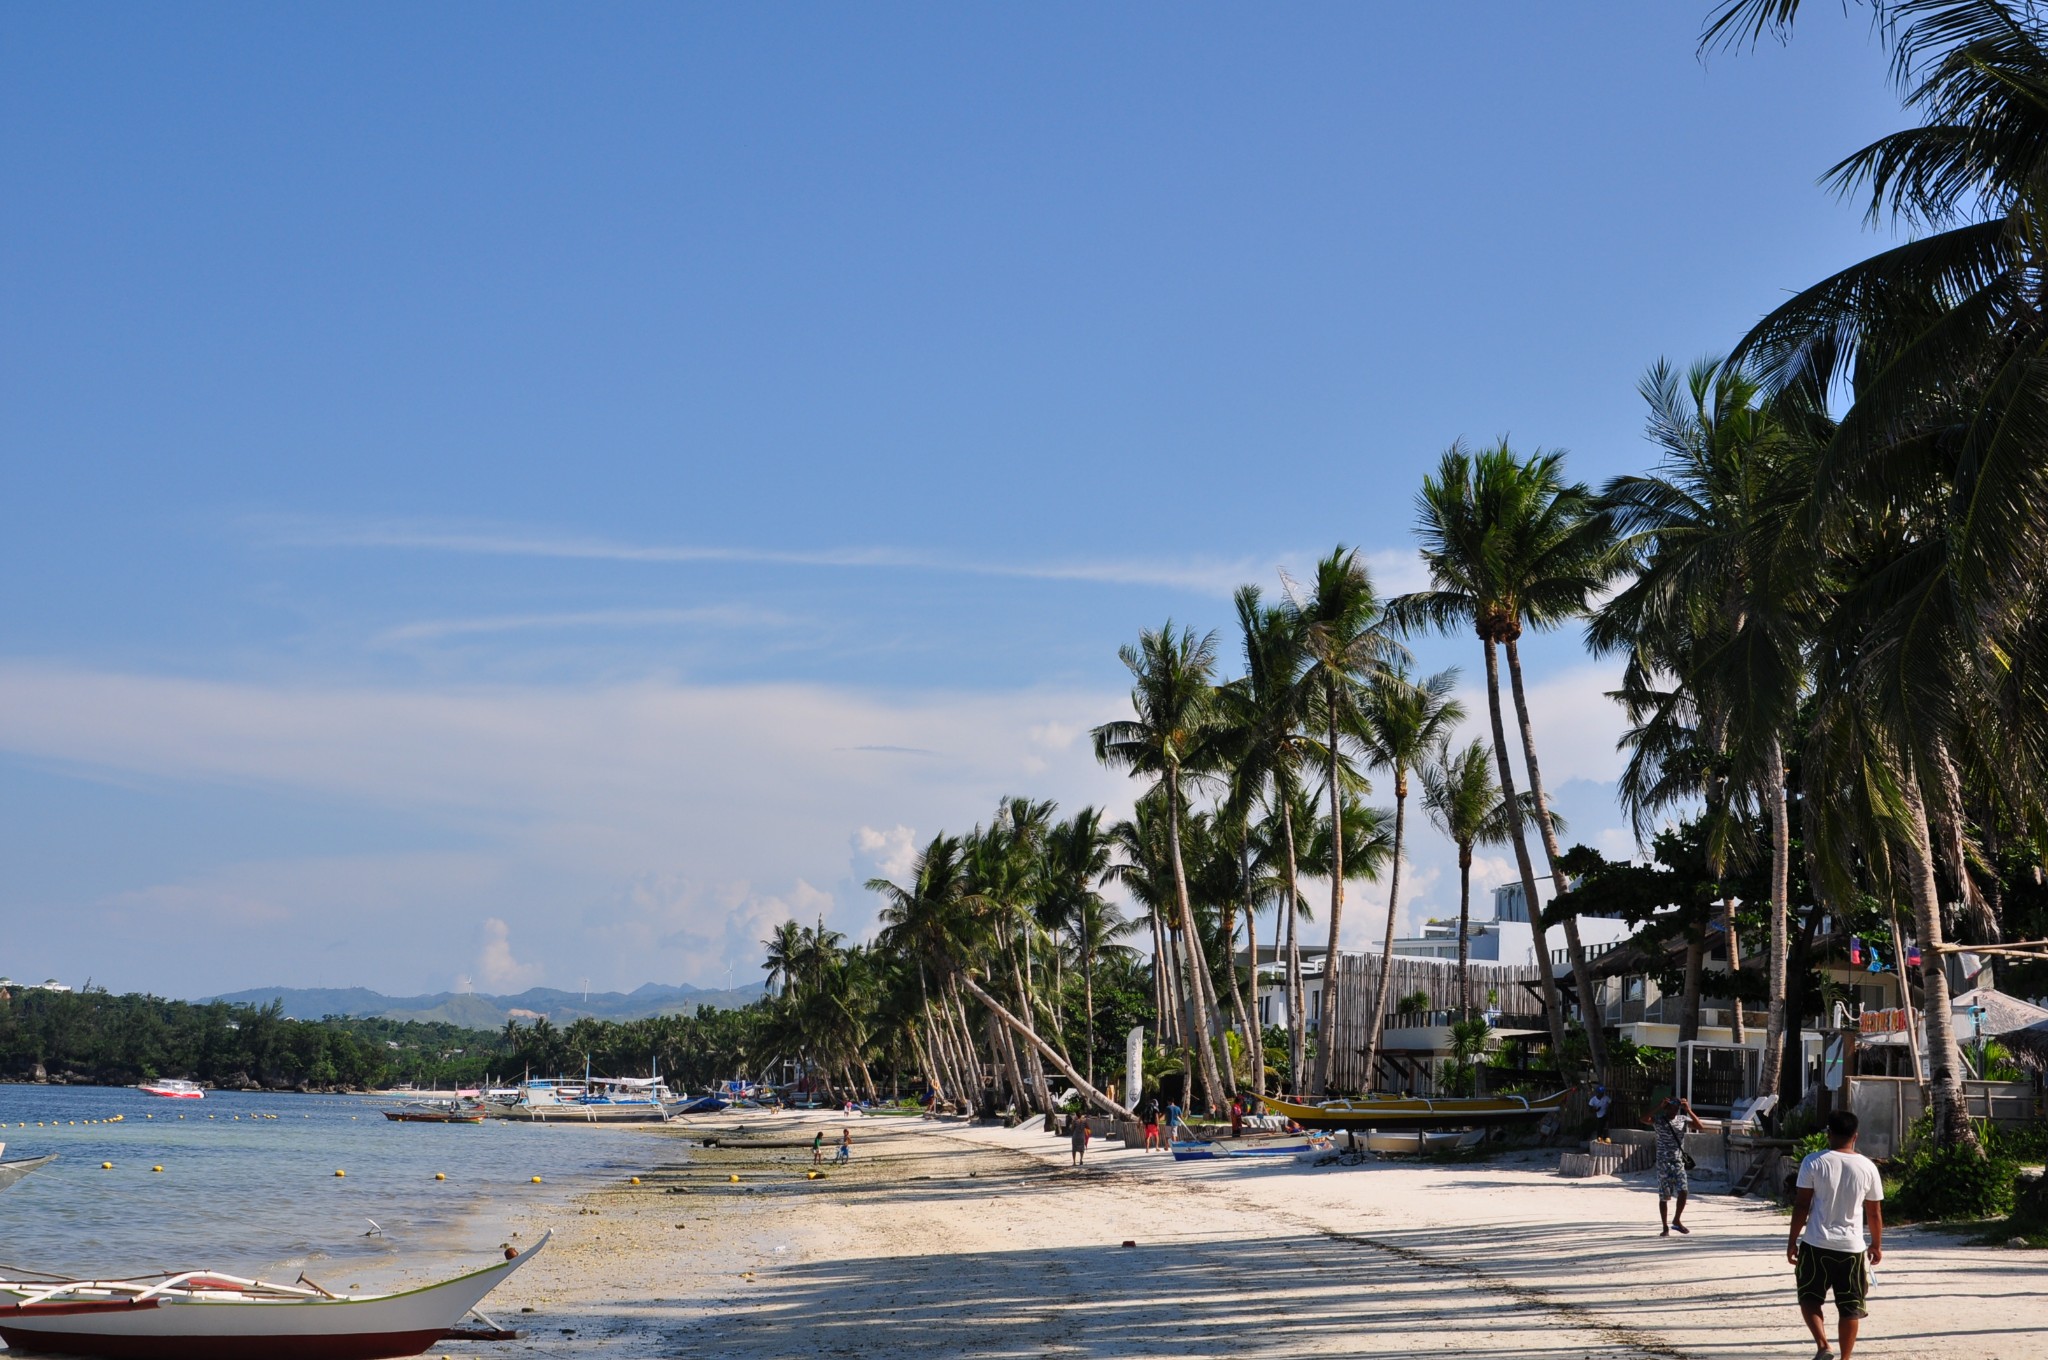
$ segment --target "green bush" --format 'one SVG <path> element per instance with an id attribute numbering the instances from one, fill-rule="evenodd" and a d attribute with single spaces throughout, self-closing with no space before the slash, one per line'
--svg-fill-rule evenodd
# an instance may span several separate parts
<path id="1" fill-rule="evenodd" d="M 1964 1147 L 1935 1147 L 1924 1144 L 1899 1160 L 1900 1181 L 1895 1210 L 1908 1220 L 1982 1220 L 2002 1217 L 2013 1211 L 2017 1165 L 2011 1159 L 1994 1154 L 1981 1155 Z"/>

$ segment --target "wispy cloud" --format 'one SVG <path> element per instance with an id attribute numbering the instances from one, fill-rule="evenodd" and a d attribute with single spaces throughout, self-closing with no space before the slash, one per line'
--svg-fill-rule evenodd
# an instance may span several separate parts
<path id="1" fill-rule="evenodd" d="M 583 629 L 627 629 L 700 626 L 731 628 L 779 628 L 798 621 L 777 611 L 741 606 L 708 606 L 683 609 L 612 609 L 423 620 L 391 628 L 372 640 L 378 645 L 394 645 L 456 637 L 528 631 Z"/>
<path id="2" fill-rule="evenodd" d="M 414 522 L 341 522 L 306 518 L 266 517 L 251 522 L 262 542 L 275 547 L 403 551 L 657 565 L 730 564 L 846 569 L 883 569 L 1164 588 L 1224 597 L 1243 581 L 1272 577 L 1275 563 L 1248 556 L 1233 558 L 1095 558 L 1026 562 L 993 561 L 885 545 L 805 549 L 779 549 L 745 546 L 630 542 L 607 538 L 501 528 L 465 528 Z"/>

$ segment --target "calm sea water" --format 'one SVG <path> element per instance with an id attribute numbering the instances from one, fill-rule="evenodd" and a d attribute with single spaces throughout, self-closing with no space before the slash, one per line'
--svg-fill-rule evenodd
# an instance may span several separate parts
<path id="1" fill-rule="evenodd" d="M 214 1093 L 199 1101 L 158 1099 L 129 1089 L 0 1085 L 0 1136 L 7 1161 L 57 1152 L 59 1159 L 0 1192 L 0 1262 L 36 1269 L 103 1276 L 168 1269 L 206 1268 L 286 1280 L 303 1269 L 325 1284 L 384 1284 L 492 1253 L 503 1239 L 505 1215 L 563 1203 L 576 1192 L 682 1156 L 681 1144 L 636 1130 L 488 1122 L 479 1126 L 392 1123 L 378 1112 L 391 1103 L 357 1097 Z"/>

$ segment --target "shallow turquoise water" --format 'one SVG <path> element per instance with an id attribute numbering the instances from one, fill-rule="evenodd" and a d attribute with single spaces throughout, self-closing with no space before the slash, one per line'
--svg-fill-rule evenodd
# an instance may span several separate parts
<path id="1" fill-rule="evenodd" d="M 288 1279 L 302 1268 L 327 1283 L 323 1270 L 347 1283 L 414 1274 L 424 1265 L 491 1254 L 499 1243 L 504 1214 L 562 1203 L 577 1191 L 681 1155 L 681 1144 L 634 1130 L 487 1122 L 480 1126 L 391 1123 L 378 1112 L 390 1103 L 355 1097 L 214 1093 L 199 1101 L 157 1099 L 129 1089 L 0 1085 L 0 1134 L 8 1160 L 58 1153 L 60 1158 L 0 1193 L 0 1262 L 36 1269 L 103 1276 L 168 1269 L 202 1268 Z"/>

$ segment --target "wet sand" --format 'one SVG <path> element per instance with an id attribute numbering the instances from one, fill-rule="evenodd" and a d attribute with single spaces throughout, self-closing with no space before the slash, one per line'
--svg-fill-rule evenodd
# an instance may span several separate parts
<path id="1" fill-rule="evenodd" d="M 1698 1357 L 1709 1360 L 1812 1355 L 1790 1295 L 1783 1213 L 1763 1203 L 1702 1195 L 1687 1213 L 1691 1237 L 1660 1238 L 1649 1179 L 1566 1181 L 1554 1176 L 1555 1152 L 1469 1165 L 1261 1166 L 1191 1163 L 1098 1143 L 1083 1170 L 1071 1170 L 1065 1141 L 1039 1131 L 890 1118 L 852 1120 L 857 1155 L 845 1169 L 828 1164 L 842 1116 L 704 1118 L 676 1135 L 726 1139 L 642 1173 L 643 1185 L 601 1190 L 554 1219 L 555 1245 L 488 1302 L 499 1321 L 529 1329 L 526 1341 L 474 1351 L 557 1356 L 888 1357 L 1238 1356 L 1457 1357 Z M 1859 1357 L 2033 1360 L 2048 1354 L 2048 1253 L 1965 1245 L 1951 1235 L 1898 1229 L 1876 1280 Z M 810 1134 L 827 1129 L 826 1177 L 808 1181 Z"/>

